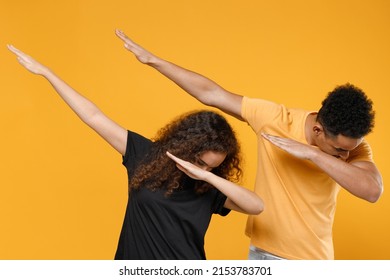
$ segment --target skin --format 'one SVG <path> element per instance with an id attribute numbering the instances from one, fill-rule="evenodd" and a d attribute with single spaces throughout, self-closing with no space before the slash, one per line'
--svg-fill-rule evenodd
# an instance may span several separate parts
<path id="1" fill-rule="evenodd" d="M 205 181 L 217 188 L 228 197 L 224 205 L 225 208 L 248 214 L 256 214 L 261 213 L 264 209 L 264 205 L 262 200 L 258 196 L 254 196 L 253 192 L 241 187 L 242 188 L 237 188 L 235 184 L 212 173 L 212 169 L 218 167 L 224 160 L 227 154 L 210 151 L 207 151 L 200 156 L 200 160 L 195 165 L 187 161 L 180 159 L 168 152 L 167 153 L 168 156 L 177 163 L 177 167 L 191 178 Z"/>
<path id="2" fill-rule="evenodd" d="M 312 114 L 308 116 L 305 125 L 305 135 L 307 140 L 307 144 L 298 142 L 292 139 L 284 138 L 263 133 L 262 136 L 272 144 L 300 159 L 312 161 L 315 164 L 327 174 L 341 186 L 353 195 L 370 202 L 377 202 L 383 191 L 383 184 L 382 177 L 375 164 L 371 162 L 363 161 L 356 161 L 349 163 L 345 161 L 348 157 L 350 151 L 358 146 L 363 139 L 354 139 L 339 135 L 332 137 L 326 135 L 322 126 L 316 120 L 316 115 Z M 122 30 L 116 30 L 116 35 L 123 41 L 125 49 L 131 52 L 141 62 L 154 68 L 175 83 L 185 91 L 203 104 L 217 108 L 241 120 L 241 107 L 243 96 L 228 91 L 213 81 L 199 74 L 181 67 L 175 64 L 160 58 L 156 56 L 131 40 Z"/>
<path id="3" fill-rule="evenodd" d="M 106 115 L 92 102 L 77 92 L 47 67 L 43 65 L 28 55 L 19 50 L 12 45 L 8 45 L 8 49 L 15 55 L 20 64 L 33 74 L 40 75 L 49 81 L 59 95 L 81 120 L 94 130 L 104 139 L 117 151 L 122 155 L 125 154 L 127 142 L 127 130 L 115 122 Z M 203 180 L 209 183 L 218 189 L 227 196 L 224 206 L 229 209 L 235 210 L 247 214 L 256 215 L 262 212 L 264 208 L 263 200 L 253 192 L 241 186 L 217 176 L 209 171 L 221 164 L 227 155 L 210 151 L 207 151 L 200 156 L 200 160 L 195 165 L 189 162 L 180 159 L 169 153 L 166 154 L 177 163 L 177 167 L 191 177 L 198 180 Z"/>

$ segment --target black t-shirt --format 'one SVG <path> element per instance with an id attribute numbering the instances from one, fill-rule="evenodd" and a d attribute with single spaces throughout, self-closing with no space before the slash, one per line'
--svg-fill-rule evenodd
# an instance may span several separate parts
<path id="1" fill-rule="evenodd" d="M 194 180 L 187 177 L 181 189 L 166 197 L 164 189 L 152 191 L 144 187 L 129 192 L 129 198 L 124 221 L 119 241 L 115 259 L 140 259 L 173 260 L 206 259 L 204 248 L 204 237 L 211 219 L 211 215 L 215 213 L 224 216 L 231 211 L 223 207 L 226 197 L 214 187 L 202 195 L 196 194 L 194 187 Z M 151 148 L 152 141 L 129 130 L 125 157 L 123 157 L 123 163 L 127 170 L 130 179 L 135 169 Z"/>

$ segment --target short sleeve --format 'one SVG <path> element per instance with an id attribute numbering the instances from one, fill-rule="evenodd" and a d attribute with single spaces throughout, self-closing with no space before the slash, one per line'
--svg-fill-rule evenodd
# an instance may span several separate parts
<path id="1" fill-rule="evenodd" d="M 152 142 L 151 140 L 144 137 L 143 136 L 131 131 L 128 131 L 128 135 L 125 155 L 122 158 L 122 164 L 126 166 L 129 169 L 133 168 L 138 161 L 143 158 L 150 149 Z"/>
<path id="2" fill-rule="evenodd" d="M 241 112 L 241 116 L 252 128 L 257 134 L 265 124 L 270 123 L 278 117 L 285 112 L 285 113 L 288 118 L 286 109 L 284 106 L 267 100 L 250 98 L 248 97 L 244 97 L 242 103 Z"/>
<path id="3" fill-rule="evenodd" d="M 364 140 L 363 140 L 361 144 L 357 146 L 354 150 L 351 151 L 349 156 L 347 160 L 347 162 L 366 161 L 374 162 L 373 161 L 373 157 L 371 148 L 369 144 Z"/>
<path id="4" fill-rule="evenodd" d="M 227 198 L 224 194 L 218 191 L 217 192 L 214 204 L 213 211 L 214 214 L 218 214 L 222 216 L 225 216 L 229 214 L 231 210 L 227 208 L 224 207 L 225 202 Z"/>

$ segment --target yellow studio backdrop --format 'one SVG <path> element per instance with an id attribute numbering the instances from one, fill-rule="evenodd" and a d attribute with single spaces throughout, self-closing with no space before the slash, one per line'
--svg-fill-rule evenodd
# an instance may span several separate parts
<path id="1" fill-rule="evenodd" d="M 113 259 L 127 201 L 127 179 L 120 155 L 81 122 L 56 94 L 47 81 L 26 71 L 6 48 L 6 43 L 11 43 L 50 67 L 73 87 L 93 101 L 108 115 L 123 126 L 150 137 L 174 117 L 186 111 L 204 107 L 154 70 L 139 63 L 124 47 L 114 34 L 115 27 L 122 29 L 137 42 L 161 57 L 206 75 L 233 92 L 272 100 L 289 106 L 317 110 L 326 94 L 338 84 L 351 82 L 365 90 L 374 103 L 377 115 L 375 130 L 367 138 L 372 146 L 375 160 L 386 182 L 390 166 L 384 162 L 389 156 L 386 143 L 389 138 L 389 124 L 390 2 L 385 0 L 359 1 L 328 0 L 324 1 L 198 0 L 181 1 L 119 0 L 103 1 L 81 0 L 56 1 L 50 0 L 1 0 L 0 19 L 0 125 L 1 129 L 0 194 L 0 259 Z M 370 204 L 341 190 L 334 226 L 335 259 L 390 259 L 390 207 L 387 190 L 376 204 Z M 206 237 L 206 251 L 209 259 L 247 259 L 249 239 L 244 235 L 245 215 L 233 213 L 226 217 L 214 217 Z M 245 160 L 244 185 L 251 189 L 254 183 L 256 160 L 255 136 L 246 124 L 229 117 L 241 141 Z"/>

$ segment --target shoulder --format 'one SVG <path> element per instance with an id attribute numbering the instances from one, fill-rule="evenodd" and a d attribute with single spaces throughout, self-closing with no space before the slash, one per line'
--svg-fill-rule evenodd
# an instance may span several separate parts
<path id="1" fill-rule="evenodd" d="M 304 121 L 309 113 L 307 110 L 296 108 L 290 108 L 282 104 L 267 100 L 255 98 L 244 97 L 242 104 L 242 118 L 258 133 L 264 126 L 268 125 L 297 126 L 297 125 L 301 126 Z"/>
<path id="2" fill-rule="evenodd" d="M 130 158 L 138 158 L 142 157 L 148 153 L 148 152 L 151 148 L 153 142 L 149 139 L 135 132 L 128 130 L 127 142 L 125 155 L 123 157 L 123 164 L 127 164 L 125 163 L 128 162 Z"/>
<path id="3" fill-rule="evenodd" d="M 133 131 L 128 130 L 128 137 L 127 141 L 129 144 L 129 142 L 135 145 L 139 144 L 139 145 L 151 143 L 152 141 L 144 136 L 140 134 Z"/>

